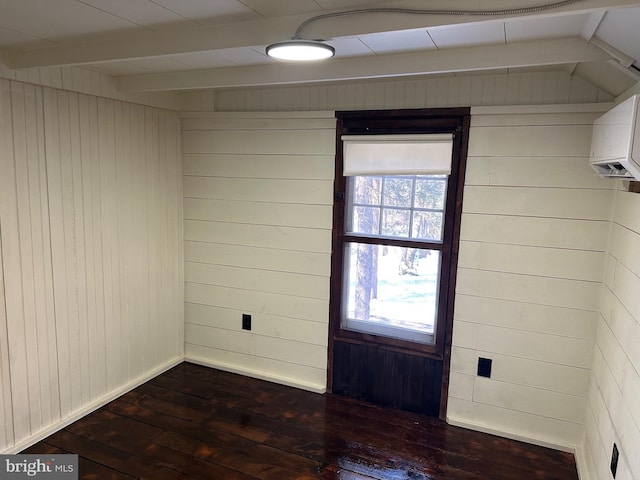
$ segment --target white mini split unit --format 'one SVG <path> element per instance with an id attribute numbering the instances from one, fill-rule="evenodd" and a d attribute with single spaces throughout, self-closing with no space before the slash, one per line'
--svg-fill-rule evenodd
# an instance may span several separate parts
<path id="1" fill-rule="evenodd" d="M 639 107 L 640 95 L 634 95 L 601 116 L 594 122 L 591 145 L 590 164 L 601 177 L 612 178 L 618 178 L 630 180 L 640 180 L 640 112 Z"/>

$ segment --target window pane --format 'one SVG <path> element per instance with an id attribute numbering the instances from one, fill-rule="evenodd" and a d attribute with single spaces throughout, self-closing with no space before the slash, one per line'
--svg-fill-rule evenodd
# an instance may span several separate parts
<path id="1" fill-rule="evenodd" d="M 349 177 L 346 216 L 346 232 L 365 235 L 433 241 L 442 241 L 444 216 L 445 196 L 448 176 L 443 175 L 418 175 L 414 176 L 393 176 L 377 177 L 373 176 Z"/>
<path id="2" fill-rule="evenodd" d="M 396 237 L 409 237 L 410 221 L 411 214 L 410 210 L 389 209 L 385 208 L 383 212 L 382 235 Z"/>
<path id="3" fill-rule="evenodd" d="M 418 211 L 414 213 L 412 235 L 413 238 L 427 239 L 429 240 L 442 241 L 442 236 L 443 214 L 440 212 L 422 212 Z"/>
<path id="4" fill-rule="evenodd" d="M 423 208 L 443 210 L 444 206 L 447 178 L 443 176 L 441 177 L 417 177 L 416 181 L 415 202 L 415 208 Z"/>
<path id="5" fill-rule="evenodd" d="M 382 182 L 382 177 L 364 176 L 353 177 L 353 204 L 370 205 L 380 205 Z"/>
<path id="6" fill-rule="evenodd" d="M 343 327 L 369 333 L 422 342 L 433 342 L 434 329 L 438 299 L 438 275 L 440 260 L 438 251 L 356 243 L 346 244 L 345 281 L 346 305 Z"/>
<path id="7" fill-rule="evenodd" d="M 380 215 L 380 208 L 376 207 L 371 207 L 357 206 L 353 208 L 353 215 L 351 219 L 351 225 L 348 225 L 347 230 L 351 233 L 358 233 L 379 235 Z"/>
<path id="8" fill-rule="evenodd" d="M 383 202 L 385 206 L 392 206 L 411 207 L 413 191 L 413 177 L 384 177 L 384 189 Z"/>

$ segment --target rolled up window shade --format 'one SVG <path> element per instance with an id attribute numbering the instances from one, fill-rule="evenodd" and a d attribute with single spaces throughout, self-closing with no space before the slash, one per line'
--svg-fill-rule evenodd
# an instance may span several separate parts
<path id="1" fill-rule="evenodd" d="M 452 149 L 452 134 L 414 134 L 410 135 L 343 135 L 341 138 L 343 142 L 343 176 L 378 175 L 407 175 L 424 174 L 429 175 L 442 174 L 449 175 L 451 171 Z"/>

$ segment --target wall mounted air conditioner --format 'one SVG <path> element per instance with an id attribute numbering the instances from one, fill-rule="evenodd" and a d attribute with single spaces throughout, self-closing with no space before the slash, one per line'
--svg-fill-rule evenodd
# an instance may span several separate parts
<path id="1" fill-rule="evenodd" d="M 590 164 L 601 177 L 626 179 L 631 180 L 640 180 L 640 112 L 639 108 L 640 95 L 634 95 L 621 103 L 595 120 L 593 128 L 591 145 Z"/>

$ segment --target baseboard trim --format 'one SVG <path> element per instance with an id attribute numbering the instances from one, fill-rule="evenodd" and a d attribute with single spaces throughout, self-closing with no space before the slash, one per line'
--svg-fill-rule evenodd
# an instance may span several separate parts
<path id="1" fill-rule="evenodd" d="M 190 355 L 185 355 L 184 360 L 196 364 L 246 376 L 279 384 L 293 387 L 312 392 L 322 394 L 326 392 L 326 385 L 320 385 L 306 382 L 261 371 L 240 367 L 222 362 L 212 361 L 212 360 Z"/>
<path id="2" fill-rule="evenodd" d="M 457 426 L 506 438 L 557 450 L 575 454 L 576 452 L 576 446 L 565 444 L 555 442 L 551 440 L 526 436 L 505 430 L 480 424 L 461 418 L 448 416 L 447 421 L 450 425 Z"/>
<path id="3" fill-rule="evenodd" d="M 42 440 L 61 429 L 103 406 L 142 384 L 150 380 L 160 374 L 183 362 L 183 357 L 176 357 L 117 389 L 103 396 L 69 415 L 57 422 L 46 427 L 2 452 L 4 454 L 15 454 Z"/>

